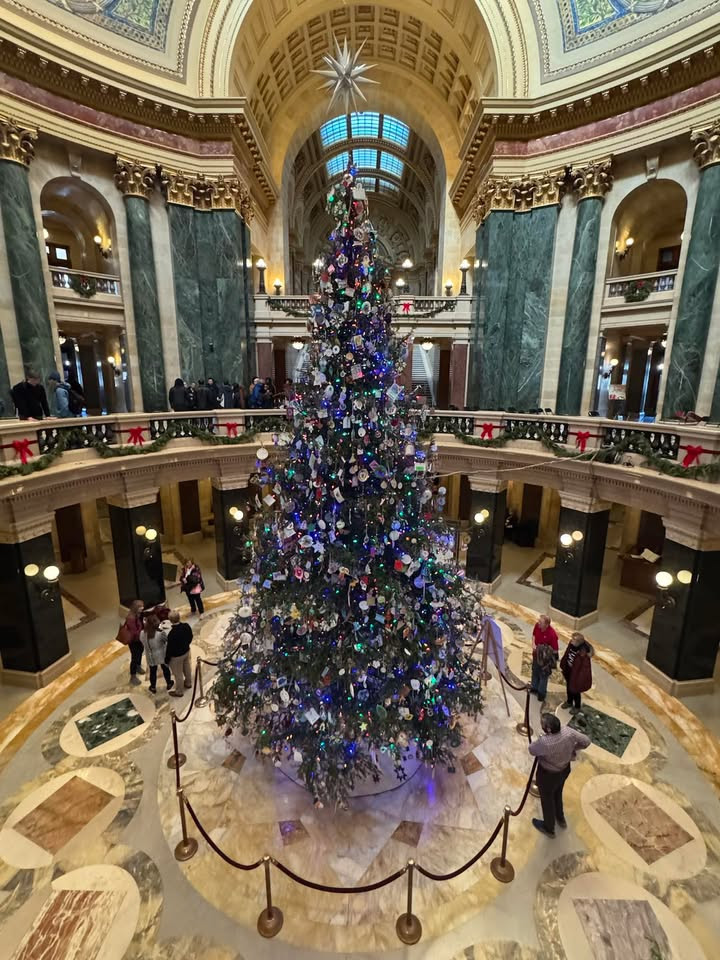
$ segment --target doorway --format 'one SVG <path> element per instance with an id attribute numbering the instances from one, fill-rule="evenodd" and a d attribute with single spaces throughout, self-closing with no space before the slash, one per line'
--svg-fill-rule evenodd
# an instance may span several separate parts
<path id="1" fill-rule="evenodd" d="M 124 331 L 117 326 L 98 327 L 88 330 L 83 324 L 60 321 L 59 326 L 59 339 L 63 370 L 63 378 L 85 397 L 83 415 L 92 416 L 127 412 L 130 408 L 130 389 L 127 352 Z"/>

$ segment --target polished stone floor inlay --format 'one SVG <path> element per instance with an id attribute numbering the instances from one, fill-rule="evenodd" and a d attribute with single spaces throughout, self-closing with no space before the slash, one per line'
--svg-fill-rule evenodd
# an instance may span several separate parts
<path id="1" fill-rule="evenodd" d="M 52 854 L 57 853 L 81 830 L 114 799 L 113 795 L 85 779 L 75 775 L 14 825 L 14 829 L 25 837 Z"/>
<path id="2" fill-rule="evenodd" d="M 593 805 L 596 809 L 631 848 L 649 865 L 692 841 L 693 837 L 644 793 L 631 783 L 595 801 Z"/>
<path id="3" fill-rule="evenodd" d="M 49 899 L 22 943 L 14 955 L 12 960 L 95 960 L 100 957 L 104 942 L 122 901 L 124 894 L 105 890 L 57 890 Z"/>
<path id="4" fill-rule="evenodd" d="M 83 741 L 87 749 L 91 750 L 115 738 L 144 723 L 143 719 L 129 698 L 125 698 L 75 721 Z"/>
<path id="5" fill-rule="evenodd" d="M 579 731 L 586 734 L 594 744 L 618 757 L 622 757 L 635 732 L 634 728 L 620 720 L 584 703 L 581 711 L 570 720 L 569 725 Z"/>
<path id="6" fill-rule="evenodd" d="M 223 762 L 221 765 L 239 775 L 245 763 L 245 757 L 239 750 L 233 750 Z"/>
<path id="7" fill-rule="evenodd" d="M 475 754 L 471 752 L 462 758 L 461 763 L 462 768 L 466 776 L 473 774 L 484 768 L 482 764 Z"/>
<path id="8" fill-rule="evenodd" d="M 301 820 L 288 820 L 279 822 L 278 824 L 284 847 L 300 842 L 310 837 Z"/>
<path id="9" fill-rule="evenodd" d="M 666 934 L 656 916 L 650 903 L 644 900 L 584 899 L 574 899 L 573 903 L 596 960 L 666 960 L 670 960 L 671 955 Z"/>

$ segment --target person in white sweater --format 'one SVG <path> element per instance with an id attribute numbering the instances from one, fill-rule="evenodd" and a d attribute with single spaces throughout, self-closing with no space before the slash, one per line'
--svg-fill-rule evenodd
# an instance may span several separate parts
<path id="1" fill-rule="evenodd" d="M 166 633 L 160 629 L 160 623 L 156 615 L 152 614 L 145 618 L 143 628 L 140 635 L 140 639 L 143 645 L 149 670 L 150 692 L 156 694 L 157 668 L 161 667 L 168 691 L 172 689 L 174 682 L 169 669 L 165 662 L 167 639 Z"/>

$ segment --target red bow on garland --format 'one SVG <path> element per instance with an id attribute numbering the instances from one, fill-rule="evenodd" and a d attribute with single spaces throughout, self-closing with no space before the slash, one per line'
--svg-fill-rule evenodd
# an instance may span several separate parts
<path id="1" fill-rule="evenodd" d="M 227 434 L 228 438 L 235 437 L 236 439 L 237 435 L 238 423 L 234 422 L 229 422 L 225 424 L 227 430 Z"/>
<path id="2" fill-rule="evenodd" d="M 482 426 L 481 439 L 493 439 L 493 432 L 497 425 L 490 423 L 483 423 Z"/>
<path id="3" fill-rule="evenodd" d="M 411 309 L 411 303 L 409 302 L 404 302 L 402 305 L 402 312 L 405 314 L 409 314 Z"/>
<path id="4" fill-rule="evenodd" d="M 699 458 L 702 453 L 706 452 L 702 446 L 688 445 L 684 448 L 686 452 L 682 462 L 682 466 L 687 468 L 697 462 L 699 462 Z"/>
<path id="5" fill-rule="evenodd" d="M 134 427 L 129 430 L 129 443 L 132 445 L 144 445 L 144 440 L 143 433 L 145 428 L 141 427 Z"/>
<path id="6" fill-rule="evenodd" d="M 589 431 L 578 431 L 576 434 L 576 447 L 579 448 L 580 452 L 584 453 L 586 449 L 587 442 L 591 435 Z"/>
<path id="7" fill-rule="evenodd" d="M 30 449 L 30 444 L 33 442 L 28 438 L 23 438 L 25 439 L 12 441 L 12 447 L 15 452 L 15 460 L 19 459 L 24 466 L 32 455 L 32 451 Z"/>

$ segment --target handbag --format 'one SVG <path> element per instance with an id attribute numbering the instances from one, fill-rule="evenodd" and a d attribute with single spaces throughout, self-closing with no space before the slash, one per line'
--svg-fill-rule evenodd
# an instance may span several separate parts
<path id="1" fill-rule="evenodd" d="M 116 636 L 116 641 L 124 645 L 129 645 L 131 641 L 132 637 L 131 632 L 124 621 L 120 626 L 118 632 Z"/>

